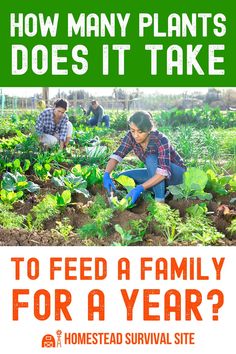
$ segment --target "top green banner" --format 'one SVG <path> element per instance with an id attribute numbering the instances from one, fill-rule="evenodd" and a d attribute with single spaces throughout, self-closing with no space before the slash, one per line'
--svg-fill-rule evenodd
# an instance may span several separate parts
<path id="1" fill-rule="evenodd" d="M 236 86 L 236 67 L 234 58 L 236 53 L 236 4 L 231 1 L 208 0 L 203 2 L 177 1 L 131 0 L 112 2 L 105 0 L 87 2 L 72 0 L 52 2 L 43 0 L 39 2 L 14 1 L 5 3 L 1 10 L 0 37 L 1 56 L 0 61 L 0 86 L 23 87 L 21 86 L 79 87 L 205 87 Z"/>

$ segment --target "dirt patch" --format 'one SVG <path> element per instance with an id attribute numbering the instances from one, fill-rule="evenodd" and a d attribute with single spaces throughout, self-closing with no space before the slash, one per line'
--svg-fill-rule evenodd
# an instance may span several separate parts
<path id="1" fill-rule="evenodd" d="M 186 209 L 191 206 L 197 204 L 201 203 L 201 201 L 197 200 L 170 200 L 168 203 L 168 204 L 172 209 L 176 209 L 179 210 L 180 214 L 181 217 L 185 217 L 186 213 Z"/>
<path id="2" fill-rule="evenodd" d="M 235 198 L 236 198 L 236 192 L 232 192 L 234 193 L 230 193 L 229 195 L 223 196 L 215 196 L 214 200 L 218 203 L 220 204 L 224 204 L 228 205 L 231 204 L 231 200 Z"/>
<path id="3" fill-rule="evenodd" d="M 91 195 L 96 196 L 94 195 L 100 194 L 105 197 L 107 196 L 107 193 L 103 186 L 100 184 L 95 184 L 97 185 L 93 185 L 90 187 L 88 189 L 91 194 Z"/>
<path id="4" fill-rule="evenodd" d="M 68 208 L 62 213 L 63 218 L 67 217 L 70 221 L 70 223 L 75 229 L 80 227 L 89 222 L 90 222 L 90 216 L 80 211 L 79 208 L 74 207 L 76 208 L 74 208 Z"/>
<path id="5" fill-rule="evenodd" d="M 129 229 L 129 222 L 132 220 L 143 220 L 146 216 L 146 214 L 137 214 L 133 212 L 126 210 L 122 212 L 116 212 L 112 220 L 112 225 L 119 224 L 122 228 Z"/>

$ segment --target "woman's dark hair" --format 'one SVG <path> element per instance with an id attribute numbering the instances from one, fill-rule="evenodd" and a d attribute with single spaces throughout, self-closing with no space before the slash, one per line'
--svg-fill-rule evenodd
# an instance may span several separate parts
<path id="1" fill-rule="evenodd" d="M 67 109 L 68 102 L 66 100 L 62 99 L 58 99 L 54 102 L 54 106 L 57 108 L 58 107 L 64 108 L 66 111 Z"/>
<path id="2" fill-rule="evenodd" d="M 152 130 L 153 126 L 154 126 L 151 113 L 150 113 L 146 111 L 136 111 L 129 119 L 129 124 L 132 123 L 133 123 L 137 126 L 140 131 L 145 132 Z"/>

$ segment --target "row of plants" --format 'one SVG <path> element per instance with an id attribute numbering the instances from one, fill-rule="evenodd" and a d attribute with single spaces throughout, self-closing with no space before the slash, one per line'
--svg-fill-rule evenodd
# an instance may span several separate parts
<path id="1" fill-rule="evenodd" d="M 107 199 L 101 186 L 103 173 L 108 158 L 123 137 L 125 132 L 117 132 L 123 123 L 127 123 L 127 112 L 122 116 L 118 115 L 117 130 L 96 127 L 91 129 L 81 124 L 80 116 L 75 119 L 73 140 L 66 150 L 59 150 L 58 147 L 48 150 L 41 149 L 35 136 L 15 131 L 15 136 L 10 133 L 0 140 L 0 172 L 1 178 L 0 201 L 0 225 L 7 229 L 18 228 L 28 232 L 46 230 L 56 237 L 61 236 L 67 241 L 74 237 L 89 245 L 99 240 L 108 240 L 115 235 L 110 242 L 115 245 L 141 244 L 149 234 L 164 238 L 168 244 L 184 243 L 191 244 L 217 244 L 223 239 L 225 234 L 216 229 L 208 207 L 209 201 L 219 197 L 233 196 L 230 200 L 231 205 L 235 206 L 236 178 L 233 162 L 235 158 L 235 146 L 233 142 L 235 129 L 224 129 L 218 130 L 211 128 L 198 129 L 192 126 L 180 126 L 176 129 L 167 126 L 162 129 L 167 135 L 187 162 L 188 168 L 182 185 L 168 187 L 175 200 L 194 201 L 184 217 L 168 205 L 157 204 L 152 198 L 140 203 L 147 203 L 144 212 L 138 217 L 136 213 L 137 206 L 130 205 L 125 196 L 130 189 L 134 187 L 134 181 L 125 181 L 121 178 L 116 178 L 118 171 L 138 167 L 143 167 L 143 163 L 130 156 L 119 165 L 113 176 L 116 180 L 118 192 L 113 198 Z M 230 217 L 230 225 L 228 222 L 226 232 L 232 236 L 235 232 L 235 217 Z M 70 214 L 70 211 L 84 220 L 79 227 Z M 228 144 L 224 138 L 228 131 L 232 137 Z M 129 218 L 127 225 L 122 223 L 123 215 Z M 15 127 L 19 126 L 21 118 L 15 120 Z M 226 164 L 231 164 L 228 174 L 225 170 Z M 27 203 L 27 208 L 23 214 L 19 212 Z M 115 113 L 111 120 L 115 125 L 116 119 Z M 35 121 L 35 117 L 30 117 L 30 124 Z M 52 226 L 48 227 L 48 222 L 52 222 Z M 233 215 L 233 208 L 228 212 Z M 201 166 L 201 169 L 192 166 Z"/>
<path id="2" fill-rule="evenodd" d="M 216 128 L 220 127 L 225 128 L 236 127 L 236 113 L 233 111 L 221 112 L 219 108 L 213 108 L 206 106 L 202 108 L 184 109 L 174 109 L 167 111 L 162 111 L 159 113 L 154 113 L 153 116 L 158 126 L 169 126 L 176 127 L 181 125 L 192 124 L 196 125 L 199 127 L 207 127 L 211 126 Z"/>
<path id="3" fill-rule="evenodd" d="M 99 193 L 93 200 L 81 206 L 81 211 L 90 217 L 90 221 L 77 230 L 73 230 L 68 218 L 63 218 L 61 222 L 57 220 L 57 228 L 53 231 L 59 233 L 60 229 L 65 230 L 60 234 L 65 238 L 66 230 L 70 232 L 75 231 L 79 238 L 86 239 L 92 237 L 103 238 L 115 231 L 120 235 L 121 241 L 113 244 L 125 246 L 142 241 L 148 229 L 152 229 L 166 238 L 169 245 L 177 242 L 187 242 L 191 244 L 214 244 L 225 235 L 218 232 L 207 215 L 207 206 L 203 203 L 194 205 L 187 209 L 187 216 L 184 220 L 180 218 L 178 210 L 173 210 L 166 204 L 157 203 L 149 196 L 147 209 L 148 215 L 143 219 L 130 221 L 127 229 L 116 224 L 111 228 L 113 216 L 133 207 L 125 197 L 121 199 L 117 197 L 111 198 L 109 206 L 106 200 Z M 72 197 L 76 192 L 89 199 L 89 192 L 86 188 L 95 184 L 101 184 L 102 175 L 98 167 L 92 168 L 85 166 L 75 165 L 70 172 L 63 170 L 55 170 L 52 180 L 56 187 L 63 189 L 63 193 L 47 194 L 39 203 L 35 204 L 27 215 L 17 215 L 13 210 L 13 204 L 27 194 L 23 192 L 37 193 L 40 189 L 38 185 L 32 182 L 28 182 L 26 177 L 18 172 L 12 173 L 8 172 L 4 174 L 1 184 L 1 215 L 0 224 L 7 229 L 16 227 L 31 230 L 41 230 L 47 220 L 63 214 L 66 207 L 74 205 Z M 205 172 L 196 168 L 191 168 L 185 173 L 182 185 L 168 187 L 175 199 L 202 200 L 208 200 L 212 199 L 212 194 L 204 191 L 205 187 L 222 196 L 236 191 L 236 175 L 221 178 L 216 176 L 213 171 Z M 134 181 L 128 177 L 122 176 L 115 180 L 121 186 L 125 187 L 127 192 L 135 186 Z M 228 231 L 233 232 L 236 224 L 234 219 Z"/>

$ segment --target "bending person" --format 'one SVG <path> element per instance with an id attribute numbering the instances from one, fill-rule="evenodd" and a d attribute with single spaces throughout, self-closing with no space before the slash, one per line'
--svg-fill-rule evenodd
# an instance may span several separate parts
<path id="1" fill-rule="evenodd" d="M 63 99 L 58 99 L 54 104 L 54 108 L 48 108 L 43 111 L 39 116 L 36 123 L 36 133 L 38 134 L 40 142 L 47 146 L 52 146 L 59 143 L 61 148 L 64 148 L 66 141 L 68 129 L 68 117 L 66 113 L 67 107 L 67 101 Z"/>
<path id="2" fill-rule="evenodd" d="M 115 152 L 111 156 L 106 167 L 105 173 L 103 177 L 103 184 L 108 193 L 115 189 L 114 184 L 110 176 L 110 174 L 115 168 L 118 163 L 132 150 L 139 159 L 145 163 L 146 168 L 134 169 L 122 172 L 120 175 L 124 175 L 132 178 L 136 181 L 137 186 L 131 190 L 127 196 L 132 198 L 131 203 L 134 204 L 144 190 L 152 189 L 156 201 L 164 203 L 165 199 L 166 185 L 176 185 L 182 183 L 183 179 L 183 174 L 186 169 L 182 159 L 170 143 L 165 135 L 154 129 L 150 113 L 143 111 L 138 111 L 131 116 L 129 120 L 129 131 L 123 139 L 121 144 Z"/>
<path id="3" fill-rule="evenodd" d="M 100 105 L 99 105 L 98 101 L 94 100 L 93 100 L 90 105 L 88 110 L 86 113 L 87 116 L 89 116 L 91 112 L 94 115 L 89 119 L 88 124 L 90 126 L 102 126 L 100 125 L 104 122 L 106 127 L 109 128 L 110 126 L 110 118 L 108 115 L 104 115 L 104 108 Z"/>

